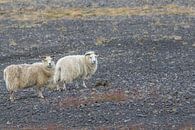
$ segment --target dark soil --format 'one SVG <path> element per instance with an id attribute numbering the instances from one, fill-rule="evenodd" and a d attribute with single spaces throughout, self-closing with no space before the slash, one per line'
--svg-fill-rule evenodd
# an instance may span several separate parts
<path id="1" fill-rule="evenodd" d="M 195 26 L 195 17 L 188 15 L 150 15 L 148 16 L 133 16 L 129 17 L 123 16 L 113 17 L 115 18 L 107 17 L 87 19 L 64 19 L 54 20 L 36 24 L 32 26 L 21 26 L 21 22 L 11 19 L 1 18 L 0 43 L 0 84 L 1 88 L 0 99 L 0 127 L 9 128 L 63 128 L 79 128 L 98 129 L 102 128 L 109 129 L 131 128 L 138 129 L 164 129 L 195 128 Z M 38 99 L 33 89 L 20 90 L 16 94 L 17 100 L 13 103 L 9 101 L 9 96 L 3 80 L 3 69 L 10 64 L 31 63 L 40 61 L 39 55 L 55 55 L 55 61 L 64 56 L 75 54 L 83 54 L 89 50 L 94 50 L 99 54 L 98 61 L 99 65 L 96 74 L 87 82 L 88 90 L 79 85 L 78 89 L 74 84 L 69 84 L 66 92 L 49 91 L 47 88 L 44 92 L 45 99 Z M 141 6 L 145 4 L 155 5 L 176 4 L 184 6 L 194 6 L 194 1 L 189 2 L 175 1 L 171 0 L 166 2 L 160 0 L 149 3 L 136 3 L 136 0 L 129 1 L 123 0 L 119 2 L 99 1 L 80 0 L 76 1 L 65 2 L 61 0 L 50 2 L 43 0 L 32 1 L 27 4 L 18 0 L 16 3 L 4 3 L 0 5 L 1 10 L 35 6 L 38 10 L 42 6 L 52 6 L 56 7 L 59 5 L 65 7 L 87 7 L 93 5 L 101 7 Z M 70 98 L 78 99 L 83 98 L 87 100 L 94 92 L 102 94 L 111 92 L 114 91 L 123 91 L 128 98 L 124 100 L 103 100 L 76 105 L 66 107 L 60 104 Z M 29 22 L 22 22 L 24 24 Z"/>

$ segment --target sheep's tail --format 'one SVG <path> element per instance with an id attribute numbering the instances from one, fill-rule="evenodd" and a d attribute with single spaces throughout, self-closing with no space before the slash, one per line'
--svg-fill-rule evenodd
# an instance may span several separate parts
<path id="1" fill-rule="evenodd" d="M 7 78 L 8 75 L 7 74 L 6 68 L 3 73 L 3 77 L 6 85 L 6 87 L 9 91 L 10 84 L 9 86 L 8 76 Z"/>
<path id="2" fill-rule="evenodd" d="M 60 74 L 61 76 L 61 68 L 56 68 L 54 76 L 54 82 L 55 84 L 59 82 L 61 77 Z"/>
<path id="3" fill-rule="evenodd" d="M 3 76 L 5 77 L 3 77 L 6 82 L 7 77 L 6 76 L 6 70 L 4 70 L 3 72 Z"/>

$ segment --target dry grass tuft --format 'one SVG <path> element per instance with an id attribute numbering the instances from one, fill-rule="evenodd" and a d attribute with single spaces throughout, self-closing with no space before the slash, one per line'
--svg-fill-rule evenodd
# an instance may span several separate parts
<path id="1" fill-rule="evenodd" d="M 130 95 L 129 93 L 129 98 L 132 100 L 141 100 L 145 98 L 146 96 L 146 92 L 143 92 L 145 91 L 138 88 L 133 88 L 133 90 L 132 88 L 130 92 L 129 90 Z"/>
<path id="2" fill-rule="evenodd" d="M 103 93 L 94 93 L 90 95 L 92 96 L 80 98 L 81 97 L 69 97 L 60 101 L 59 104 L 60 107 L 76 107 L 92 104 L 100 102 L 118 102 L 127 100 L 127 96 L 124 91 L 117 90 L 115 91 Z"/>
<path id="3" fill-rule="evenodd" d="M 93 98 L 95 101 L 96 102 L 116 102 L 125 101 L 127 98 L 127 96 L 124 91 L 117 90 L 117 91 L 110 92 L 101 94 L 93 94 Z"/>
<path id="4" fill-rule="evenodd" d="M 104 81 L 96 81 L 95 87 L 101 87 L 99 86 L 105 87 L 109 87 L 110 85 L 110 83 L 106 80 Z"/>
<path id="5" fill-rule="evenodd" d="M 97 37 L 96 39 L 96 43 L 94 44 L 99 45 L 101 45 L 109 43 L 110 40 L 109 40 L 104 37 Z"/>
<path id="6" fill-rule="evenodd" d="M 18 44 L 12 39 L 10 39 L 9 42 L 9 46 L 16 46 Z"/>

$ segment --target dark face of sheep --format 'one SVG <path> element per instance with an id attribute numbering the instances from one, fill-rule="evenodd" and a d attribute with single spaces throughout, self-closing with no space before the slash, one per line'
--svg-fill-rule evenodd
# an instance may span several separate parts
<path id="1" fill-rule="evenodd" d="M 91 53 L 87 54 L 87 52 L 85 55 L 88 62 L 92 65 L 98 64 L 97 63 L 97 58 L 99 56 L 94 53 Z"/>
<path id="2" fill-rule="evenodd" d="M 54 62 L 51 56 L 45 56 L 42 60 L 42 61 L 46 67 L 47 66 L 49 68 L 55 67 L 54 66 Z"/>

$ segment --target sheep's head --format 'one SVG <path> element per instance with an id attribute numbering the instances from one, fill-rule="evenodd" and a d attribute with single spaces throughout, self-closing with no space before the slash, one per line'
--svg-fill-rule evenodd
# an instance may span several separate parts
<path id="1" fill-rule="evenodd" d="M 85 53 L 85 57 L 90 64 L 93 65 L 97 64 L 97 59 L 98 55 L 96 55 L 94 51 L 90 51 Z"/>
<path id="2" fill-rule="evenodd" d="M 50 56 L 44 56 L 40 57 L 42 58 L 42 63 L 49 68 L 53 68 L 55 64 L 52 57 Z"/>

